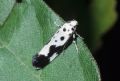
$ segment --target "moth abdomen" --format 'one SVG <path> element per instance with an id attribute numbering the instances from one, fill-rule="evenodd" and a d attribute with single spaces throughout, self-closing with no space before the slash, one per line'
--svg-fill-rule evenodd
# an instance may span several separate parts
<path id="1" fill-rule="evenodd" d="M 32 63 L 32 65 L 38 69 L 43 68 L 47 65 L 48 65 L 50 61 L 49 58 L 44 55 L 40 55 L 36 54 L 37 55 L 33 56 Z"/>

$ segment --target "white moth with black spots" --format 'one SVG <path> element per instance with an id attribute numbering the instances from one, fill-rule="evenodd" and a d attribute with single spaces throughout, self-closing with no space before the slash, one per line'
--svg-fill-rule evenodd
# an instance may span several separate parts
<path id="1" fill-rule="evenodd" d="M 59 30 L 55 33 L 49 42 L 42 48 L 40 52 L 39 52 L 34 56 L 33 57 L 32 63 L 34 67 L 36 67 L 38 69 L 43 68 L 47 65 L 53 60 L 64 50 L 74 41 L 75 41 L 76 37 L 77 37 L 76 30 L 76 25 L 79 23 L 75 20 L 71 20 L 73 21 L 69 21 L 62 25 Z"/>

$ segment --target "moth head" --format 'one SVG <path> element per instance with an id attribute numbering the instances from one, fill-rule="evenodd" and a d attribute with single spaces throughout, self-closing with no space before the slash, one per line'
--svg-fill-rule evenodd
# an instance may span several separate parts
<path id="1" fill-rule="evenodd" d="M 68 23 L 70 26 L 74 26 L 78 25 L 78 22 L 75 20 L 71 20 L 73 21 L 69 21 Z"/>
<path id="2" fill-rule="evenodd" d="M 76 27 L 78 23 L 76 20 L 71 20 L 73 21 L 69 21 L 64 24 L 60 30 L 64 30 L 62 31 L 67 34 L 71 34 L 75 32 L 76 31 Z"/>
<path id="3" fill-rule="evenodd" d="M 75 20 L 71 20 L 73 21 L 68 21 L 67 24 L 66 28 L 71 31 L 68 32 L 71 33 L 75 31 L 76 29 L 77 24 L 78 26 L 78 22 Z"/>
<path id="4" fill-rule="evenodd" d="M 70 28 L 73 29 L 74 32 L 76 29 L 77 24 L 78 26 L 78 22 L 75 20 L 71 20 L 73 21 L 69 21 L 67 22 L 67 26 L 70 30 Z"/>

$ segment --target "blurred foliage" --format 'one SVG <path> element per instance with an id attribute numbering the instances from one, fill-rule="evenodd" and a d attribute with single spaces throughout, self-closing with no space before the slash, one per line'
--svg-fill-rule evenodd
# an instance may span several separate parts
<path id="1" fill-rule="evenodd" d="M 101 44 L 101 37 L 113 26 L 115 22 L 117 17 L 115 7 L 116 9 L 116 0 L 45 0 L 51 7 L 53 9 L 61 16 L 66 20 L 77 19 L 79 22 L 79 26 L 77 31 L 84 39 L 88 46 L 91 50 L 92 51 L 94 51 L 97 47 L 98 46 Z"/>
<path id="2" fill-rule="evenodd" d="M 91 5 L 91 10 L 93 21 L 93 29 L 92 27 L 93 31 L 93 34 L 92 32 L 93 39 L 92 43 L 95 48 L 94 42 L 97 46 L 97 43 L 99 43 L 99 41 L 102 35 L 104 35 L 109 29 L 110 31 L 110 29 L 114 24 L 116 20 L 117 16 L 116 12 L 115 8 L 116 10 L 116 0 L 94 0 L 94 1 Z"/>

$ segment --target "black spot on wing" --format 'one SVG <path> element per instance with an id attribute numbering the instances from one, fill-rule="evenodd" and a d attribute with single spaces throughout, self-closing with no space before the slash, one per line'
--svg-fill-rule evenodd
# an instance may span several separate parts
<path id="1" fill-rule="evenodd" d="M 42 55 L 37 56 L 39 55 L 37 53 L 34 57 L 33 55 L 32 64 L 33 66 L 37 68 L 43 68 L 47 65 L 49 64 L 49 60 L 46 56 Z"/>
<path id="2" fill-rule="evenodd" d="M 63 28 L 64 33 L 66 30 L 66 28 Z"/>
<path id="3" fill-rule="evenodd" d="M 50 46 L 49 52 L 47 57 L 50 58 L 56 51 L 56 47 L 57 46 L 54 45 Z"/>
<path id="4" fill-rule="evenodd" d="M 60 46 L 55 47 L 57 46 L 55 45 L 51 45 L 50 48 L 48 56 L 49 59 L 54 53 L 60 54 L 63 50 L 67 49 L 67 48 L 73 41 L 74 40 L 76 40 L 76 38 L 74 39 L 73 36 L 70 36 L 70 37 L 66 42 L 64 45 Z"/>
<path id="5" fill-rule="evenodd" d="M 56 45 L 51 45 L 50 48 L 49 53 L 47 57 L 50 58 L 52 56 L 53 56 L 54 53 L 60 54 L 58 53 L 62 52 L 62 50 L 63 46 L 60 46 L 56 47 Z"/>
<path id="6" fill-rule="evenodd" d="M 64 40 L 64 36 L 60 37 L 60 40 L 63 41 Z"/>
<path id="7" fill-rule="evenodd" d="M 57 42 L 57 40 L 54 41 Z"/>
<path id="8" fill-rule="evenodd" d="M 71 28 L 72 31 L 74 31 L 74 28 Z"/>
<path id="9" fill-rule="evenodd" d="M 46 58 L 49 58 L 55 53 L 59 54 L 69 46 L 73 41 L 74 40 L 76 40 L 76 38 L 74 39 L 72 35 L 71 35 L 69 39 L 68 39 L 64 45 L 60 46 L 55 47 L 57 46 L 55 45 L 51 45 L 49 51 L 48 57 Z M 64 39 L 63 37 L 62 39 Z"/>

